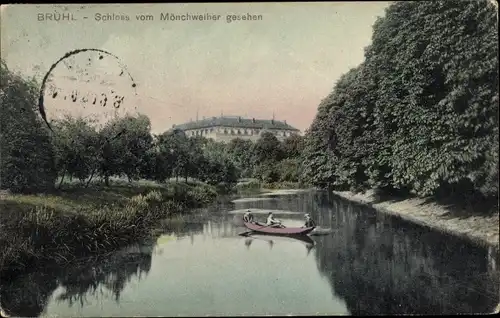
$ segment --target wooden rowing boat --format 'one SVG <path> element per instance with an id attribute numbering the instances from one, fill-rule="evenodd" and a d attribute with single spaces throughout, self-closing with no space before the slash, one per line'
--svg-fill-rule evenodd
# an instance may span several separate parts
<path id="1" fill-rule="evenodd" d="M 316 228 L 314 227 L 309 227 L 305 228 L 299 227 L 288 227 L 282 228 L 269 226 L 257 222 L 253 223 L 244 222 L 245 227 L 254 232 L 267 234 L 278 235 L 290 236 L 297 235 L 307 235 Z"/>

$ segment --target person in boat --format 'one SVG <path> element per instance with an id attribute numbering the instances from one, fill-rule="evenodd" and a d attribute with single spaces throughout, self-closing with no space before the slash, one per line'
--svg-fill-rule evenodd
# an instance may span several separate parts
<path id="1" fill-rule="evenodd" d="M 254 223 L 254 221 L 253 214 L 249 211 L 251 210 L 246 210 L 248 211 L 244 214 L 243 218 L 244 222 L 249 223 Z"/>
<path id="2" fill-rule="evenodd" d="M 280 227 L 284 228 L 284 227 L 279 220 L 274 219 L 273 213 L 271 212 L 269 212 L 267 219 L 266 225 L 268 226 L 275 227 Z"/>
<path id="3" fill-rule="evenodd" d="M 316 224 L 309 214 L 305 214 L 305 223 L 303 227 L 307 228 L 310 227 L 315 227 L 316 225 Z"/>

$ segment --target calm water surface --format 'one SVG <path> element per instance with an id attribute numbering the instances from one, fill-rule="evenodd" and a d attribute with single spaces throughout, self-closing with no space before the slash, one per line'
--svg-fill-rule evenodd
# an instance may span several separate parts
<path id="1" fill-rule="evenodd" d="M 33 272 L 3 286 L 0 292 L 1 305 L 15 316 L 175 316 L 308 315 L 409 314 L 482 313 L 491 312 L 498 303 L 498 273 L 489 269 L 487 251 L 456 239 L 407 224 L 393 218 L 377 214 L 373 211 L 341 200 L 321 192 L 308 192 L 301 194 L 276 197 L 271 200 L 232 203 L 228 202 L 205 210 L 203 216 L 185 222 L 167 225 L 151 242 L 143 242 L 97 259 L 88 259 L 66 268 L 35 268 Z M 237 234 L 245 231 L 240 224 L 241 214 L 231 214 L 231 210 L 257 208 L 311 213 L 321 227 L 332 229 L 330 234 L 303 240 L 267 236 L 243 237 Z M 287 226 L 302 225 L 302 214 L 276 214 Z M 263 221 L 266 215 L 256 215 Z"/>

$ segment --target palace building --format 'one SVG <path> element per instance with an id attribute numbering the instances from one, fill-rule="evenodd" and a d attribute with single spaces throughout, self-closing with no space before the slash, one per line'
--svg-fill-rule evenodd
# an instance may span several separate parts
<path id="1" fill-rule="evenodd" d="M 228 142 L 233 139 L 238 138 L 254 141 L 258 140 L 263 132 L 271 132 L 281 141 L 294 134 L 300 134 L 300 130 L 291 126 L 284 121 L 278 121 L 273 119 L 265 120 L 252 118 L 250 119 L 239 117 L 222 116 L 220 117 L 212 117 L 177 125 L 173 125 L 172 129 L 178 129 L 184 131 L 188 137 L 199 136 L 212 139 L 216 141 Z"/>

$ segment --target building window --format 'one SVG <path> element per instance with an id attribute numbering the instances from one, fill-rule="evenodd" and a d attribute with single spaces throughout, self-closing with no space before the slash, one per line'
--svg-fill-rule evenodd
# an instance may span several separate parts
<path id="1" fill-rule="evenodd" d="M 228 133 L 227 129 L 224 129 L 224 134 L 227 135 Z"/>
<path id="2" fill-rule="evenodd" d="M 237 133 L 239 135 L 241 135 L 241 132 L 238 128 Z"/>
<path id="3" fill-rule="evenodd" d="M 231 135 L 234 135 L 235 133 L 234 129 L 231 129 Z"/>

